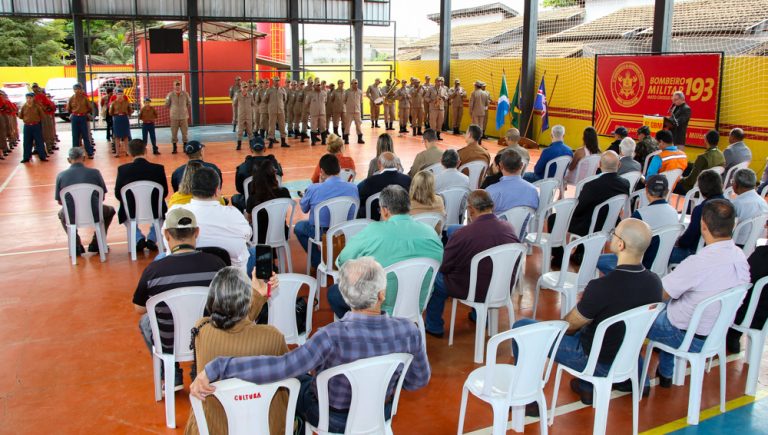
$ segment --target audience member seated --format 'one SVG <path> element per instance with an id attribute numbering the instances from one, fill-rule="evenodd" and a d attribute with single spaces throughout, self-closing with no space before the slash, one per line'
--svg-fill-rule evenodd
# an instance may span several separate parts
<path id="1" fill-rule="evenodd" d="M 410 203 L 408 192 L 400 186 L 394 185 L 385 188 L 380 195 L 381 221 L 372 223 L 346 242 L 344 249 L 339 254 L 336 262 L 340 266 L 352 259 L 369 256 L 385 267 L 404 260 L 423 257 L 441 261 L 443 254 L 443 246 L 434 229 L 425 224 L 413 220 L 410 215 Z M 337 285 L 333 285 L 328 290 L 328 300 L 335 315 L 341 319 L 351 308 L 342 296 Z M 387 277 L 386 297 L 381 308 L 391 315 L 394 307 L 398 287 L 394 274 Z M 430 273 L 421 287 L 420 307 L 423 308 L 430 290 L 428 284 Z"/>
<path id="2" fill-rule="evenodd" d="M 665 226 L 678 224 L 679 218 L 676 210 L 665 200 L 669 190 L 667 178 L 661 174 L 657 174 L 648 178 L 645 190 L 645 194 L 648 202 L 646 206 L 639 208 L 633 212 L 631 217 L 645 222 L 654 231 Z M 611 272 L 616 268 L 618 257 L 614 254 L 602 254 L 598 261 L 597 268 L 604 274 Z M 660 240 L 658 236 L 654 236 L 643 258 L 643 264 L 646 268 L 650 269 L 655 259 L 659 246 Z"/>
<path id="3" fill-rule="evenodd" d="M 204 166 L 215 170 L 218 175 L 220 180 L 222 179 L 222 174 L 220 169 L 214 164 L 203 160 L 203 154 L 204 144 L 195 140 L 187 142 L 183 149 L 188 158 L 188 162 L 196 162 L 200 163 Z M 180 183 L 181 182 L 186 164 L 179 166 L 172 174 L 171 179 L 171 184 L 174 192 L 178 191 Z"/>
<path id="4" fill-rule="evenodd" d="M 306 343 L 281 356 L 219 357 L 208 363 L 199 373 L 190 390 L 192 395 L 203 401 L 216 390 L 209 382 L 230 378 L 237 378 L 259 384 L 266 384 L 295 376 L 302 382 L 296 412 L 302 420 L 316 426 L 319 421 L 319 408 L 315 377 L 324 371 L 333 367 L 367 358 L 395 353 L 409 353 L 415 357 L 405 375 L 403 386 L 406 390 L 416 390 L 425 386 L 429 382 L 431 371 L 418 328 L 409 320 L 391 317 L 382 312 L 382 306 L 385 301 L 386 278 L 382 267 L 369 257 L 347 262 L 339 269 L 341 296 L 353 309 L 342 318 L 320 329 L 311 336 Z M 348 413 L 351 403 L 351 390 L 348 381 L 339 376 L 329 381 L 329 432 L 344 433 Z M 390 417 L 392 401 L 390 397 L 384 410 L 385 416 Z M 392 392 L 399 376 L 394 376 L 387 391 Z"/>
<path id="5" fill-rule="evenodd" d="M 133 162 L 118 166 L 115 187 L 115 194 L 120 204 L 118 212 L 119 224 L 125 224 L 128 219 L 127 210 L 135 210 L 133 194 L 128 194 L 128 204 L 124 204 L 121 192 L 122 188 L 130 183 L 138 181 L 148 181 L 157 183 L 162 187 L 162 191 L 152 195 L 151 202 L 154 216 L 162 219 L 167 209 L 165 201 L 162 202 L 162 210 L 156 210 L 157 194 L 161 194 L 163 199 L 167 196 L 168 190 L 164 166 L 147 161 L 145 157 L 147 149 L 146 143 L 139 139 L 133 139 L 128 144 L 128 154 L 134 158 Z M 152 251 L 157 251 L 157 237 L 154 226 L 150 225 L 150 229 L 146 239 L 138 225 L 136 235 L 136 251 L 140 253 L 146 248 Z"/>
<path id="6" fill-rule="evenodd" d="M 378 170 L 378 159 L 381 154 L 385 152 L 390 152 L 394 154 L 394 144 L 391 136 L 386 133 L 382 133 L 377 140 L 377 150 L 376 157 L 372 158 L 369 163 L 367 176 L 365 178 L 370 177 L 375 174 Z M 403 168 L 398 157 L 397 162 L 398 171 L 403 173 Z"/>
<path id="7" fill-rule="evenodd" d="M 617 195 L 629 193 L 629 181 L 617 175 L 619 164 L 619 158 L 617 154 L 611 151 L 607 151 L 601 154 L 600 168 L 602 175 L 584 185 L 578 197 L 578 203 L 574 211 L 569 228 L 569 232 L 581 236 L 588 235 L 593 212 L 597 205 Z M 596 221 L 596 228 L 602 227 L 607 213 L 607 208 L 603 208 Z"/>
<path id="8" fill-rule="evenodd" d="M 631 137 L 626 137 L 619 142 L 620 157 L 620 166 L 617 174 L 621 176 L 621 175 L 632 172 L 642 172 L 642 165 L 635 160 L 634 158 L 636 147 L 635 141 Z"/>
<path id="9" fill-rule="evenodd" d="M 572 159 L 565 177 L 566 182 L 574 185 L 583 179 L 594 174 L 587 172 L 587 165 L 578 165 L 583 159 L 592 155 L 600 154 L 597 131 L 592 127 L 586 127 L 583 133 L 583 146 L 574 151 Z"/>
<path id="10" fill-rule="evenodd" d="M 751 162 L 752 158 L 752 154 L 751 151 L 744 142 L 745 134 L 741 128 L 735 128 L 730 131 L 728 139 L 729 145 L 724 151 L 723 153 L 725 160 L 725 167 L 726 171 L 738 164 L 745 162 Z"/>
<path id="11" fill-rule="evenodd" d="M 758 246 L 748 259 L 748 263 L 750 268 L 751 282 L 753 285 L 748 291 L 735 317 L 734 324 L 740 324 L 746 315 L 755 285 L 762 278 L 768 275 L 768 246 Z M 768 317 L 768 287 L 764 287 L 759 299 L 750 328 L 759 330 L 763 328 Z M 736 353 L 740 352 L 740 340 L 742 333 L 733 329 L 729 329 L 726 340 L 727 352 Z"/>
<path id="12" fill-rule="evenodd" d="M 450 188 L 464 188 L 469 189 L 469 179 L 467 175 L 462 173 L 457 169 L 461 163 L 458 152 L 452 149 L 444 151 L 441 158 L 441 162 L 443 169 L 436 177 L 435 184 L 436 184 L 435 188 L 437 193 Z"/>
<path id="13" fill-rule="evenodd" d="M 193 347 L 195 354 L 195 363 L 192 369 L 193 374 L 218 357 L 281 356 L 289 351 L 282 333 L 273 326 L 254 324 L 255 315 L 259 314 L 267 301 L 268 289 L 265 282 L 254 277 L 251 281 L 243 274 L 242 270 L 234 267 L 225 267 L 219 271 L 210 283 L 210 289 L 205 311 L 212 314 L 199 320 L 193 330 Z M 202 402 L 209 433 L 218 434 L 228 434 L 228 425 L 225 411 L 220 402 L 214 397 Z M 281 434 L 285 432 L 285 415 L 288 399 L 287 392 L 280 391 L 273 397 L 269 412 L 269 421 L 270 433 Z M 190 413 L 185 431 L 186 435 L 197 435 L 199 431 L 194 413 Z M 272 292 L 279 285 L 276 274 L 270 282 Z"/>
<path id="14" fill-rule="evenodd" d="M 760 184 L 757 189 L 758 193 L 762 193 L 764 189 L 768 186 L 768 160 L 767 158 L 766 163 L 760 182 Z"/>
<path id="15" fill-rule="evenodd" d="M 415 177 L 416 173 L 436 163 L 440 163 L 443 152 L 437 146 L 438 143 L 437 134 L 433 129 L 429 128 L 424 131 L 422 137 L 422 141 L 425 147 L 425 150 L 418 153 L 415 157 L 414 161 L 408 174 L 411 177 Z"/>
<path id="16" fill-rule="evenodd" d="M 607 151 L 609 150 L 621 155 L 620 145 L 623 139 L 627 138 L 629 133 L 627 129 L 623 126 L 618 126 L 613 133 L 614 140 L 606 150 Z"/>
<path id="17" fill-rule="evenodd" d="M 732 187 L 734 192 L 737 196 L 732 199 L 732 203 L 735 208 L 739 222 L 761 215 L 768 213 L 768 205 L 763 197 L 760 196 L 755 189 L 757 182 L 756 175 L 753 170 L 749 168 L 737 170 L 733 177 Z M 735 243 L 739 246 L 744 246 L 747 240 L 749 233 L 749 227 L 734 235 Z"/>
<path id="18" fill-rule="evenodd" d="M 482 129 L 478 126 L 474 124 L 470 124 L 464 137 L 466 144 L 464 147 L 458 150 L 459 159 L 462 165 L 475 161 L 483 161 L 486 165 L 490 165 L 490 155 L 486 149 L 479 144 L 483 135 Z"/>
<path id="19" fill-rule="evenodd" d="M 197 170 L 204 167 L 202 163 L 198 162 L 189 162 L 184 169 L 183 177 L 179 186 L 179 190 L 172 194 L 168 201 L 168 207 L 171 207 L 175 205 L 184 205 L 189 203 L 192 198 L 192 180 Z M 221 197 L 219 202 L 223 205 L 227 205 L 225 198 Z"/>
<path id="20" fill-rule="evenodd" d="M 397 164 L 398 159 L 392 152 L 383 152 L 378 159 L 378 169 L 377 173 L 361 182 L 357 186 L 360 203 L 360 208 L 357 213 L 357 218 L 366 218 L 366 202 L 369 197 L 381 192 L 386 187 L 390 185 L 398 185 L 404 188 L 406 191 L 410 189 L 411 179 L 409 176 L 398 171 Z M 371 208 L 371 214 L 370 218 L 374 220 L 379 220 L 380 214 L 376 206 L 375 200 Z"/>
<path id="21" fill-rule="evenodd" d="M 494 202 L 488 192 L 481 190 L 475 190 L 469 194 L 467 209 L 471 222 L 454 232 L 446 245 L 442 263 L 435 280 L 434 289 L 426 309 L 426 333 L 441 338 L 444 333 L 443 313 L 446 299 L 450 297 L 466 299 L 470 285 L 470 273 L 472 257 L 483 251 L 506 243 L 518 243 L 517 232 L 508 222 L 499 219 L 493 214 Z M 485 259 L 479 265 L 475 301 L 480 302 L 485 300 L 493 269 L 491 260 Z M 514 275 L 510 284 L 511 289 L 515 279 Z M 505 153 L 514 153 L 514 151 L 506 151 Z"/>
<path id="22" fill-rule="evenodd" d="M 142 315 L 139 322 L 140 331 L 151 354 L 153 342 L 149 318 L 146 313 L 146 303 L 150 297 L 178 288 L 192 286 L 208 286 L 218 271 L 226 266 L 216 255 L 195 251 L 200 231 L 195 214 L 186 207 L 174 207 L 167 212 L 163 233 L 170 249 L 170 254 L 149 264 L 142 273 L 133 296 L 133 303 L 136 311 Z M 163 353 L 173 353 L 173 317 L 167 305 L 162 303 L 157 305 L 156 310 Z M 183 386 L 182 371 L 177 362 L 175 377 L 176 390 L 180 390 Z"/>
<path id="23" fill-rule="evenodd" d="M 254 163 L 253 174 L 253 182 L 250 187 L 249 197 L 245 209 L 245 217 L 251 223 L 253 218 L 252 213 L 253 208 L 263 203 L 274 199 L 283 198 L 292 198 L 288 189 L 279 185 L 276 175 L 274 165 L 270 162 L 265 160 Z M 266 240 L 266 236 L 269 219 L 267 210 L 260 210 L 257 217 L 258 229 L 257 239 L 259 244 L 264 244 Z M 289 235 L 289 229 L 286 223 L 286 239 Z"/>
<path id="24" fill-rule="evenodd" d="M 694 162 L 689 173 L 679 181 L 673 192 L 679 195 L 684 195 L 695 186 L 698 177 L 703 170 L 711 169 L 717 166 L 725 166 L 725 159 L 723 154 L 718 148 L 720 137 L 719 133 L 715 130 L 709 130 L 705 136 L 705 141 L 707 145 L 707 150 L 699 155 Z"/>
<path id="25" fill-rule="evenodd" d="M 311 184 L 304 193 L 300 202 L 301 211 L 308 214 L 308 219 L 297 222 L 294 227 L 294 232 L 302 247 L 307 251 L 309 239 L 315 237 L 315 207 L 323 201 L 338 197 L 349 196 L 358 199 L 358 189 L 356 185 L 339 179 L 340 167 L 338 159 L 334 154 L 326 154 L 319 160 L 320 170 L 320 183 Z M 330 216 L 328 209 L 323 209 L 319 219 L 321 234 L 325 233 L 329 228 Z M 320 263 L 320 252 L 317 247 L 313 245 L 311 255 L 311 263 L 314 268 Z M 355 217 L 354 210 L 350 208 L 349 220 Z M 360 203 L 361 208 L 365 206 Z"/>
<path id="26" fill-rule="evenodd" d="M 335 155 L 339 161 L 340 167 L 342 169 L 348 169 L 356 171 L 354 159 L 343 155 L 343 149 L 344 143 L 343 139 L 335 134 L 331 133 L 327 138 L 327 153 Z M 320 167 L 318 163 L 313 172 L 311 179 L 311 183 L 318 183 L 320 179 Z"/>
<path id="27" fill-rule="evenodd" d="M 701 172 L 697 181 L 702 199 L 702 203 L 693 208 L 690 218 L 690 222 L 684 232 L 678 240 L 671 254 L 670 260 L 670 264 L 675 264 L 679 263 L 690 255 L 696 252 L 702 235 L 701 228 L 701 221 L 703 206 L 708 202 L 715 199 L 723 199 L 723 182 L 721 176 L 713 170 L 706 170 Z"/>
<path id="28" fill-rule="evenodd" d="M 555 361 L 575 370 L 583 370 L 586 366 L 591 351 L 596 330 L 601 322 L 613 316 L 644 305 L 662 301 L 663 284 L 656 274 L 646 269 L 642 263 L 642 258 L 651 240 L 651 231 L 647 224 L 634 218 L 622 220 L 613 233 L 610 242 L 610 250 L 618 257 L 618 265 L 613 271 L 604 276 L 591 280 L 587 285 L 579 302 L 564 318 L 569 324 L 567 333 L 563 336 L 555 355 Z M 624 325 L 614 325 L 607 330 L 604 336 L 595 372 L 599 376 L 606 376 L 624 339 L 625 331 Z M 575 378 L 570 383 L 571 389 L 579 395 L 582 402 L 589 405 L 593 402 L 593 388 L 591 383 Z M 530 319 L 522 319 L 514 323 L 514 328 L 531 324 L 537 322 Z M 622 391 L 631 391 L 631 383 L 627 381 L 615 386 Z M 643 396 L 649 394 L 649 388 L 643 388 Z M 531 409 L 530 403 L 526 410 Z M 537 409 L 534 402 L 533 409 Z"/>
<path id="29" fill-rule="evenodd" d="M 249 140 L 251 155 L 247 156 L 244 162 L 237 167 L 235 172 L 235 186 L 237 193 L 231 197 L 232 205 L 242 212 L 246 209 L 245 198 L 245 193 L 243 189 L 243 184 L 246 179 L 254 175 L 254 169 L 256 165 L 263 161 L 269 161 L 274 167 L 274 171 L 276 175 L 282 177 L 283 173 L 282 166 L 272 154 L 264 155 L 265 147 L 264 139 L 257 135 Z"/>
<path id="30" fill-rule="evenodd" d="M 549 173 L 545 175 L 544 171 L 548 162 L 558 157 L 567 156 L 573 157 L 573 151 L 564 143 L 565 127 L 561 125 L 554 125 L 551 130 L 551 137 L 552 141 L 550 145 L 542 151 L 541 155 L 534 168 L 534 172 L 526 172 L 523 178 L 527 181 L 532 183 L 545 178 L 554 176 L 556 169 L 554 165 L 550 168 Z"/>
<path id="31" fill-rule="evenodd" d="M 661 153 L 652 157 L 650 161 L 645 175 L 649 176 L 666 172 L 671 170 L 678 169 L 685 171 L 688 165 L 687 157 L 685 153 L 679 150 L 673 143 L 673 136 L 671 132 L 667 130 L 661 130 L 656 133 L 656 140 L 658 141 Z"/>
<path id="32" fill-rule="evenodd" d="M 530 155 L 528 150 L 524 147 L 519 144 L 520 138 L 521 140 L 521 135 L 518 129 L 513 127 L 507 130 L 505 136 L 506 147 L 499 151 L 499 153 L 503 152 L 507 150 L 514 150 L 521 154 L 521 159 L 522 157 L 525 167 L 530 161 Z"/>
<path id="33" fill-rule="evenodd" d="M 637 135 L 638 139 L 636 145 L 635 160 L 643 166 L 648 155 L 659 150 L 658 142 L 652 137 L 650 129 L 648 126 L 641 126 L 637 131 Z"/>
<path id="34" fill-rule="evenodd" d="M 486 189 L 492 199 L 495 206 L 493 212 L 498 214 L 518 206 L 526 206 L 537 210 L 539 203 L 539 197 L 538 192 L 532 184 L 524 180 L 521 176 L 521 172 L 523 168 L 523 162 L 520 154 L 511 149 L 502 153 L 499 164 L 502 176 L 499 182 L 492 185 Z"/>
<path id="35" fill-rule="evenodd" d="M 500 165 L 501 157 L 506 150 L 510 149 L 510 147 L 507 147 L 497 153 L 494 157 L 493 161 L 489 167 L 489 169 L 486 173 L 486 175 L 482 182 L 480 186 L 481 189 L 486 189 L 490 186 L 497 183 L 501 180 L 502 176 Z M 525 168 L 525 160 L 523 166 Z"/>
<path id="36" fill-rule="evenodd" d="M 431 171 L 420 171 L 415 174 L 412 180 L 410 187 L 410 198 L 411 206 L 410 215 L 415 215 L 423 213 L 437 213 L 445 217 L 445 207 L 442 197 L 436 194 L 435 189 L 435 178 Z M 438 234 L 442 234 L 442 225 L 438 224 L 436 230 Z"/>
<path id="37" fill-rule="evenodd" d="M 199 246 L 212 246 L 224 249 L 229 253 L 231 265 L 249 271 L 253 266 L 250 259 L 253 255 L 253 248 L 249 249 L 247 244 L 250 240 L 252 232 L 250 224 L 236 208 L 220 204 L 220 180 L 217 173 L 212 169 L 204 167 L 197 170 L 192 181 L 192 201 L 183 207 L 194 213 L 200 232 L 197 242 Z"/>
<path id="38" fill-rule="evenodd" d="M 62 206 L 65 199 L 61 197 L 61 190 L 69 186 L 82 183 L 95 185 L 102 188 L 106 197 L 107 189 L 102 176 L 99 170 L 94 168 L 89 168 L 84 165 L 86 153 L 82 148 L 74 147 L 69 150 L 67 160 L 70 164 L 69 168 L 64 170 L 57 175 L 55 185 L 55 200 Z M 107 231 L 111 222 L 115 215 L 115 208 L 104 203 L 102 208 L 105 232 Z M 76 251 L 77 255 L 82 255 L 85 251 L 80 238 L 79 234 L 76 235 Z M 95 233 L 88 247 L 88 252 L 98 252 L 98 245 Z M 63 206 L 58 213 L 59 219 L 65 232 L 68 233 Z M 67 203 L 72 214 L 74 212 L 74 202 L 70 197 Z M 98 220 L 98 210 L 94 209 L 93 214 Z M 69 217 L 74 221 L 74 214 Z"/>
<path id="39" fill-rule="evenodd" d="M 648 334 L 649 339 L 674 347 L 680 346 L 688 328 L 692 315 L 699 302 L 739 285 L 750 283 L 749 265 L 742 250 L 736 246 L 732 238 L 736 215 L 733 205 L 723 198 L 706 202 L 701 213 L 701 232 L 706 244 L 699 252 L 682 261 L 676 268 L 662 279 L 666 307 L 656 319 Z M 716 306 L 705 311 L 701 318 L 688 351 L 698 352 L 711 330 L 720 311 Z M 661 350 L 659 354 L 659 364 L 656 372 L 661 387 L 667 388 L 671 387 L 674 364 L 674 356 Z"/>

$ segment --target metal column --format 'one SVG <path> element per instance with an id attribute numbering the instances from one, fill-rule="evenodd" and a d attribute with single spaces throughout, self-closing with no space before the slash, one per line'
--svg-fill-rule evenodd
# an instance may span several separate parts
<path id="1" fill-rule="evenodd" d="M 657 53 L 665 52 L 669 51 L 669 42 L 671 38 L 673 13 L 673 0 L 655 0 L 654 19 L 652 42 L 652 52 Z"/>
<path id="2" fill-rule="evenodd" d="M 354 76 L 358 81 L 360 88 L 364 88 L 362 80 L 363 78 L 363 0 L 353 0 L 353 48 L 354 52 L 353 61 Z"/>
<path id="3" fill-rule="evenodd" d="M 291 80 L 299 80 L 299 76 L 301 67 L 299 54 L 301 49 L 299 37 L 299 0 L 289 0 L 289 14 L 291 38 Z"/>
<path id="4" fill-rule="evenodd" d="M 450 75 L 451 45 L 451 0 L 441 0 L 440 9 L 441 20 L 440 21 L 439 48 L 439 76 L 443 77 L 446 85 L 450 88 L 452 83 Z M 449 129 L 450 110 L 446 110 L 444 120 L 443 129 Z M 436 129 L 440 127 L 435 126 Z"/>
<path id="5" fill-rule="evenodd" d="M 536 52 L 537 36 L 538 2 L 535 0 L 527 0 L 524 7 L 523 40 L 522 52 L 521 83 L 521 105 L 522 113 L 520 126 L 523 134 L 531 137 L 533 133 L 524 131 L 525 127 L 529 125 L 529 121 L 533 115 L 534 96 L 537 90 L 536 83 Z"/>
<path id="6" fill-rule="evenodd" d="M 198 27 L 199 21 L 198 17 L 197 0 L 187 0 L 188 14 L 188 35 L 189 57 L 190 83 L 190 95 L 192 103 L 191 112 L 193 125 L 198 125 L 200 122 L 200 106 L 199 83 L 198 39 Z"/>
<path id="7" fill-rule="evenodd" d="M 85 74 L 86 61 L 85 52 L 86 52 L 83 28 L 83 18 L 82 20 L 83 10 L 81 0 L 72 0 L 73 26 L 73 34 L 75 54 L 77 81 L 85 87 L 86 85 L 86 72 Z"/>

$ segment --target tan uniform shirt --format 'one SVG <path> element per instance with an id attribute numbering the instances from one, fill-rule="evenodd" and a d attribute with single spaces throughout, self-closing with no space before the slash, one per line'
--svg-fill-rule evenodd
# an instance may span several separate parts
<path id="1" fill-rule="evenodd" d="M 486 149 L 479 145 L 475 143 L 474 144 L 470 144 L 458 150 L 461 165 L 474 161 L 479 160 L 483 161 L 487 164 L 491 163 L 490 162 L 490 155 Z"/>
<path id="2" fill-rule="evenodd" d="M 255 105 L 254 95 L 246 91 L 245 95 L 239 90 L 235 95 L 233 99 L 237 112 L 238 116 L 238 120 L 251 120 L 253 113 Z"/>
<path id="3" fill-rule="evenodd" d="M 424 100 L 425 88 L 420 85 L 412 88 L 411 91 L 411 105 L 419 105 L 423 106 Z"/>
<path id="4" fill-rule="evenodd" d="M 33 102 L 26 102 L 22 107 L 20 111 L 18 116 L 23 120 L 24 124 L 36 124 L 40 123 L 45 116 L 46 116 L 42 107 L 36 102 L 32 101 Z"/>
<path id="5" fill-rule="evenodd" d="M 331 113 L 344 113 L 345 111 L 344 96 L 345 90 L 340 89 L 336 89 L 329 94 L 329 98 Z"/>
<path id="6" fill-rule="evenodd" d="M 466 96 L 466 92 L 463 87 L 454 88 L 449 89 L 449 97 L 451 104 L 451 108 L 457 108 L 463 106 L 463 101 Z"/>
<path id="7" fill-rule="evenodd" d="M 181 91 L 177 94 L 174 90 L 166 96 L 165 105 L 170 109 L 169 113 L 172 120 L 186 119 L 188 118 L 191 105 L 191 99 L 189 95 L 186 91 Z"/>
<path id="8" fill-rule="evenodd" d="M 431 87 L 427 89 L 426 96 L 426 100 L 429 104 L 430 109 L 432 110 L 445 111 L 445 103 L 448 98 L 448 92 L 447 87 L 443 86 L 439 87 L 435 86 L 431 86 Z"/>
<path id="9" fill-rule="evenodd" d="M 361 114 L 361 107 L 362 103 L 363 93 L 361 89 L 353 90 L 350 88 L 345 91 L 343 100 L 345 108 L 345 113 L 350 114 Z"/>
<path id="10" fill-rule="evenodd" d="M 129 115 L 133 113 L 133 109 L 130 104 L 128 100 L 124 98 L 122 101 L 117 99 L 109 105 L 109 111 L 111 115 Z"/>
<path id="11" fill-rule="evenodd" d="M 314 91 L 309 94 L 305 103 L 308 108 L 308 112 L 311 117 L 324 116 L 326 115 L 325 109 L 326 111 L 327 92 L 320 90 L 322 91 L 316 92 Z"/>
<path id="12" fill-rule="evenodd" d="M 74 94 L 68 101 L 66 108 L 69 113 L 79 115 L 83 115 L 91 113 L 91 106 L 85 94 Z"/>
<path id="13" fill-rule="evenodd" d="M 139 120 L 142 122 L 147 124 L 156 122 L 157 117 L 157 113 L 153 106 L 143 106 L 142 107 L 139 113 Z"/>
<path id="14" fill-rule="evenodd" d="M 470 115 L 473 116 L 481 117 L 485 115 L 485 111 L 489 104 L 490 99 L 488 95 L 480 89 L 475 89 L 472 93 L 470 97 L 469 106 Z"/>
<path id="15" fill-rule="evenodd" d="M 270 89 L 259 89 L 258 92 L 258 100 L 257 98 L 258 112 L 261 113 L 268 113 L 268 103 L 267 94 Z"/>
<path id="16" fill-rule="evenodd" d="M 376 99 L 382 96 L 382 92 L 380 88 L 377 86 L 371 85 L 367 88 L 366 93 L 366 95 L 371 101 L 372 102 Z"/>
<path id="17" fill-rule="evenodd" d="M 395 93 L 395 97 L 399 102 L 400 108 L 409 108 L 411 103 L 411 91 L 410 87 L 406 86 L 398 89 Z"/>
<path id="18" fill-rule="evenodd" d="M 281 88 L 270 87 L 266 93 L 266 98 L 268 114 L 269 113 L 285 114 L 285 104 L 287 97 L 285 91 L 285 89 Z"/>

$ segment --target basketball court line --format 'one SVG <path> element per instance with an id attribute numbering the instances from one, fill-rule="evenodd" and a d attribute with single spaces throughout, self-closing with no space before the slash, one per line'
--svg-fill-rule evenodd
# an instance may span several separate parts
<path id="1" fill-rule="evenodd" d="M 12 179 L 20 169 L 22 166 L 22 164 L 18 164 L 0 186 L 0 193 L 2 193 L 6 188 Z"/>
<path id="2" fill-rule="evenodd" d="M 52 248 L 35 250 L 0 253 L 0 257 L 12 256 L 19 255 L 23 255 L 54 252 L 61 251 L 68 251 L 69 247 L 64 247 L 60 248 Z M 118 242 L 112 242 L 108 243 L 109 246 L 116 245 L 124 245 L 128 243 L 125 241 Z"/>

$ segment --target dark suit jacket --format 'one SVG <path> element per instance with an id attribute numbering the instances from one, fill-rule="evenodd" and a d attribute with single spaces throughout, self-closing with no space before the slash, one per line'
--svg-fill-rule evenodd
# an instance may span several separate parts
<path id="1" fill-rule="evenodd" d="M 365 218 L 365 205 L 368 197 L 380 192 L 386 187 L 390 185 L 400 185 L 408 191 L 410 188 L 411 178 L 407 175 L 394 170 L 389 170 L 367 178 L 358 184 L 358 189 L 360 202 L 360 206 L 358 210 L 357 218 Z M 379 221 L 380 217 L 378 206 L 378 201 L 373 201 L 371 218 Z"/>
<path id="2" fill-rule="evenodd" d="M 162 187 L 162 197 L 166 198 L 168 192 L 167 181 L 163 165 L 152 163 L 143 158 L 137 158 L 132 162 L 119 166 L 118 169 L 115 187 L 115 194 L 120 204 L 118 214 L 119 223 L 124 223 L 127 219 L 126 210 L 126 206 L 123 202 L 121 194 L 121 189 L 128 184 L 137 181 L 149 181 L 159 183 Z M 156 217 L 160 216 L 155 207 L 158 198 L 157 193 L 153 193 L 152 198 L 153 212 Z M 133 196 L 128 194 L 128 202 L 127 207 L 132 211 L 135 205 Z M 162 206 L 162 217 L 166 213 L 167 207 L 164 200 Z"/>
<path id="3" fill-rule="evenodd" d="M 676 126 L 672 129 L 674 144 L 679 145 L 684 145 L 686 142 L 686 136 L 687 128 L 691 115 L 691 108 L 684 102 L 681 106 L 674 106 L 671 119 L 676 123 Z"/>
<path id="4" fill-rule="evenodd" d="M 629 182 L 615 173 L 603 173 L 601 176 L 585 184 L 578 197 L 578 204 L 574 212 L 569 228 L 569 232 L 582 236 L 587 235 L 592 217 L 593 211 L 597 205 L 616 195 L 629 193 Z M 604 222 L 608 210 L 604 208 L 598 216 L 596 228 L 600 228 Z"/>
<path id="5" fill-rule="evenodd" d="M 238 193 L 243 194 L 243 182 L 249 177 L 253 175 L 253 167 L 259 162 L 263 160 L 268 160 L 272 162 L 275 169 L 276 175 L 283 177 L 283 172 L 282 168 L 275 157 L 272 155 L 267 155 L 263 156 L 247 156 L 244 162 L 239 165 L 236 169 L 236 175 L 235 186 Z"/>

